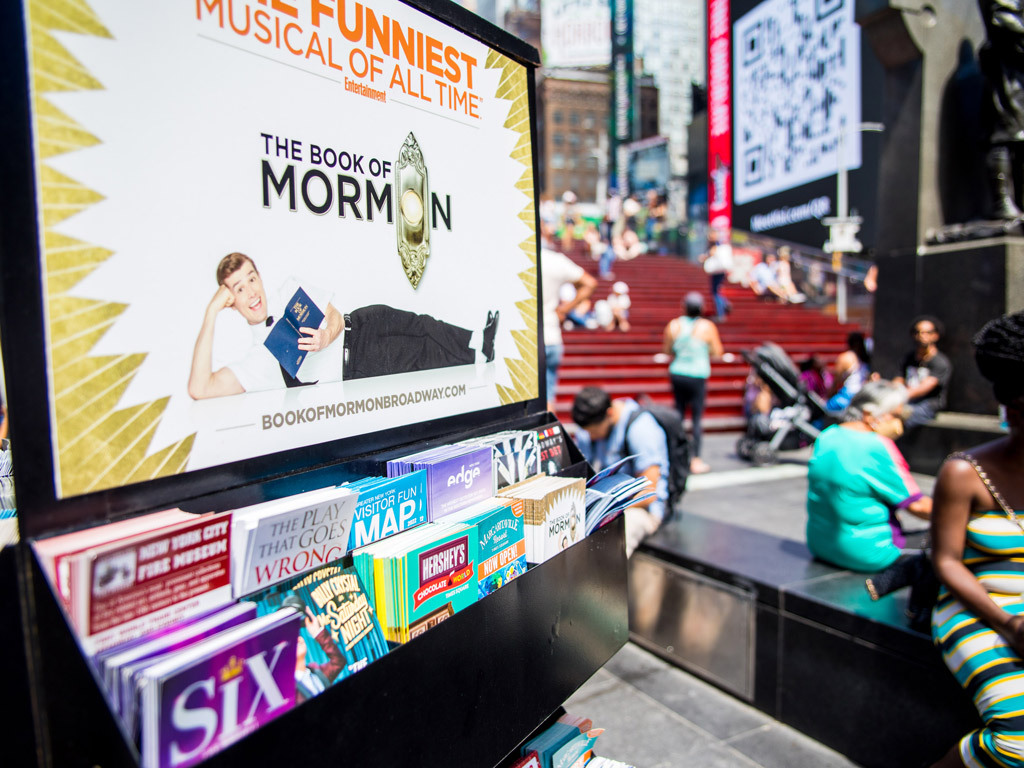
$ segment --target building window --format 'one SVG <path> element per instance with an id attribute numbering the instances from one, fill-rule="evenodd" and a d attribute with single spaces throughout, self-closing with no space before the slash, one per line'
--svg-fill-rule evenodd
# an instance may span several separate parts
<path id="1" fill-rule="evenodd" d="M 555 147 L 559 147 L 563 146 L 564 142 L 564 138 L 563 134 L 557 132 L 552 135 L 552 143 Z"/>
<path id="2" fill-rule="evenodd" d="M 565 156 L 561 153 L 553 153 L 551 157 L 551 167 L 559 169 L 565 167 Z"/>
<path id="3" fill-rule="evenodd" d="M 580 120 L 580 116 L 576 111 L 572 111 L 569 117 L 569 121 L 570 125 L 575 126 L 579 125 Z"/>
<path id="4" fill-rule="evenodd" d="M 555 110 L 552 115 L 552 119 L 553 123 L 557 124 L 561 124 L 563 121 L 563 113 L 559 110 Z"/>

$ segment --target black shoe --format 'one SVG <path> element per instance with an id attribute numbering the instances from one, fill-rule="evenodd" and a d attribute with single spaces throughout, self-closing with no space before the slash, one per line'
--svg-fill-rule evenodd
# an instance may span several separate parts
<path id="1" fill-rule="evenodd" d="M 488 312 L 487 320 L 483 330 L 483 339 L 481 351 L 488 363 L 493 361 L 495 352 L 494 349 L 494 341 L 499 315 L 499 311 Z"/>
<path id="2" fill-rule="evenodd" d="M 872 600 L 876 600 L 896 590 L 913 584 L 919 577 L 927 561 L 926 556 L 922 555 L 902 556 L 891 565 L 882 571 L 865 580 L 865 586 L 871 596 Z"/>

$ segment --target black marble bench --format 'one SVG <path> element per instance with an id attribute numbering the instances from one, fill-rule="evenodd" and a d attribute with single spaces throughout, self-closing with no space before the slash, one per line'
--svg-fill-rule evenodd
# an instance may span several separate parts
<path id="1" fill-rule="evenodd" d="M 801 731 L 864 766 L 927 766 L 978 723 L 973 705 L 945 667 L 929 636 L 909 628 L 904 612 L 909 590 L 900 590 L 874 603 L 864 589 L 864 575 L 835 568 L 813 558 L 803 543 L 703 518 L 686 515 L 669 523 L 642 544 L 630 562 L 630 630 L 634 641 L 723 687 L 777 719 Z"/>

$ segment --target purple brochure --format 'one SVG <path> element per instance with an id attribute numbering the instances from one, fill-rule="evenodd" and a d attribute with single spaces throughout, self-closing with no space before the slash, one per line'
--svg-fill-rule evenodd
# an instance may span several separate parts
<path id="1" fill-rule="evenodd" d="M 148 672 L 142 700 L 142 751 L 144 768 L 185 768 L 200 762 L 291 709 L 295 703 L 295 673 L 298 631 L 303 617 L 292 609 L 283 609 L 194 645 L 178 657 L 162 662 Z"/>
<path id="2" fill-rule="evenodd" d="M 477 502 L 491 497 L 494 493 L 493 468 L 493 448 L 488 446 L 460 451 L 454 455 L 441 458 L 428 465 L 417 465 L 416 469 L 425 468 L 428 473 L 428 520 L 435 521 Z"/>
<path id="3" fill-rule="evenodd" d="M 132 645 L 119 654 L 113 654 L 107 657 L 110 692 L 116 707 L 130 732 L 134 731 L 134 719 L 137 708 L 135 697 L 136 688 L 133 675 L 141 667 L 151 665 L 153 659 L 171 652 L 179 651 L 197 642 L 256 618 L 256 609 L 245 604 L 236 604 L 207 615 L 197 621 L 190 620 L 183 625 L 175 626 L 172 631 L 149 636 L 147 642 Z"/>

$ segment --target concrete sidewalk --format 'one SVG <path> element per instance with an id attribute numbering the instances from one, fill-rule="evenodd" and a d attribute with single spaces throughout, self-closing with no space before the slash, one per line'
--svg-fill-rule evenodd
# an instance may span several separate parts
<path id="1" fill-rule="evenodd" d="M 568 713 L 592 718 L 594 726 L 606 729 L 596 743 L 596 753 L 641 768 L 848 768 L 856 765 L 822 745 L 771 718 L 730 695 L 673 666 L 629 642 L 564 705 Z"/>
<path id="2" fill-rule="evenodd" d="M 856 765 L 841 755 L 769 717 L 753 707 L 629 642 L 564 705 L 570 714 L 586 716 L 606 731 L 597 742 L 596 753 L 642 768 L 836 768 Z M 704 457 L 714 471 L 690 478 L 683 506 L 685 515 L 710 517 L 733 524 L 800 541 L 804 541 L 806 482 L 806 465 L 812 449 L 783 453 L 777 466 L 757 468 L 735 456 L 733 448 L 738 435 L 712 434 L 704 436 Z M 934 478 L 916 475 L 923 492 L 931 493 Z M 904 526 L 915 531 L 928 525 L 908 515 Z"/>

